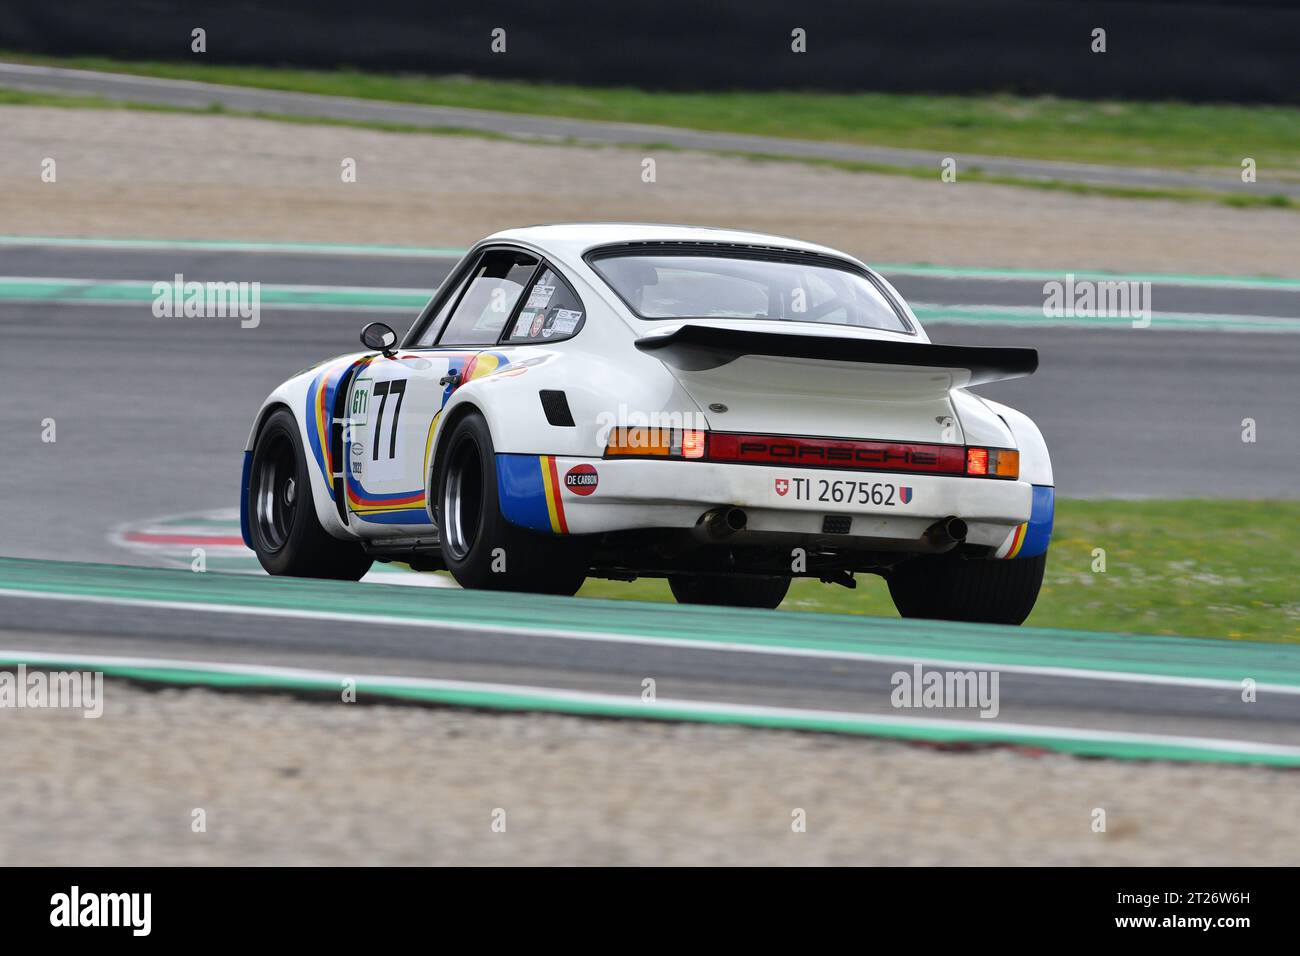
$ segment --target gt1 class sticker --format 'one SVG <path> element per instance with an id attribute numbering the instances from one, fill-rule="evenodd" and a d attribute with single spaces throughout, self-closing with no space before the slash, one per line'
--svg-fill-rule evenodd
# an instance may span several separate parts
<path id="1" fill-rule="evenodd" d="M 526 308 L 531 309 L 544 309 L 548 306 L 557 286 L 551 285 L 539 285 L 534 288 L 526 304 Z"/>
<path id="2" fill-rule="evenodd" d="M 834 480 L 792 477 L 774 479 L 774 489 L 778 495 L 784 497 L 792 492 L 795 500 L 842 504 L 870 505 L 891 507 L 912 502 L 913 490 L 910 486 L 897 486 L 892 483 L 855 480 Z"/>
<path id="3" fill-rule="evenodd" d="M 582 312 L 573 310 L 557 309 L 553 317 L 550 329 L 554 334 L 563 335 L 572 333 L 577 326 L 582 317 Z"/>
<path id="4" fill-rule="evenodd" d="M 572 493 L 583 496 L 591 495 L 596 489 L 599 481 L 598 474 L 594 466 L 587 464 L 580 464 L 570 469 L 564 476 L 564 485 Z"/>
<path id="5" fill-rule="evenodd" d="M 353 386 L 349 414 L 351 423 L 358 426 L 366 424 L 369 400 L 374 384 L 372 378 L 359 378 Z"/>

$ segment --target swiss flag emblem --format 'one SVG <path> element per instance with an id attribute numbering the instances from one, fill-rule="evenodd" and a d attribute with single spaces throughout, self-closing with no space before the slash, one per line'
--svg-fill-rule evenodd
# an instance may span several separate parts
<path id="1" fill-rule="evenodd" d="M 775 491 L 780 496 L 784 496 L 787 494 L 789 487 L 788 479 L 782 478 L 777 478 L 775 481 Z"/>

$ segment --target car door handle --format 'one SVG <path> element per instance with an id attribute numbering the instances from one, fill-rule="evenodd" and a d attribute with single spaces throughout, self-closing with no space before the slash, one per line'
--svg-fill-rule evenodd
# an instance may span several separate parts
<path id="1" fill-rule="evenodd" d="M 460 382 L 460 371 L 453 371 L 439 379 L 439 384 L 445 386 L 450 384 L 454 387 L 458 386 Z"/>

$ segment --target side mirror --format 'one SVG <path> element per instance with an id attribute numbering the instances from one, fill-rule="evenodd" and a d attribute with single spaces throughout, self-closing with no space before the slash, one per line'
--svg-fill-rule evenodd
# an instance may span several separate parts
<path id="1" fill-rule="evenodd" d="M 397 333 L 385 323 L 379 322 L 372 322 L 364 327 L 359 338 L 366 348 L 382 352 L 386 356 L 391 357 L 394 353 L 394 347 L 397 341 Z"/>

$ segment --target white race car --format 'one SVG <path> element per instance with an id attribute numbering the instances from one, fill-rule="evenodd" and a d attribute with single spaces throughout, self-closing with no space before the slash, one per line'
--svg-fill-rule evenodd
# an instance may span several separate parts
<path id="1" fill-rule="evenodd" d="M 1036 350 L 934 345 L 895 289 L 864 264 L 832 249 L 766 235 L 692 227 L 610 223 L 538 226 L 504 231 L 481 241 L 459 262 L 404 337 L 378 322 L 361 331 L 366 351 L 325 362 L 286 381 L 266 399 L 256 417 L 245 452 L 242 503 L 243 538 L 269 573 L 357 580 L 377 561 L 403 561 L 417 570 L 447 569 L 463 587 L 574 594 L 586 577 L 664 576 L 681 602 L 775 608 L 796 576 L 854 587 L 856 572 L 881 573 L 902 616 L 1020 624 L 1030 612 L 1040 589 L 1053 521 L 1053 477 L 1045 442 L 1029 417 L 967 391 L 968 386 L 1031 374 L 1037 367 Z"/>

